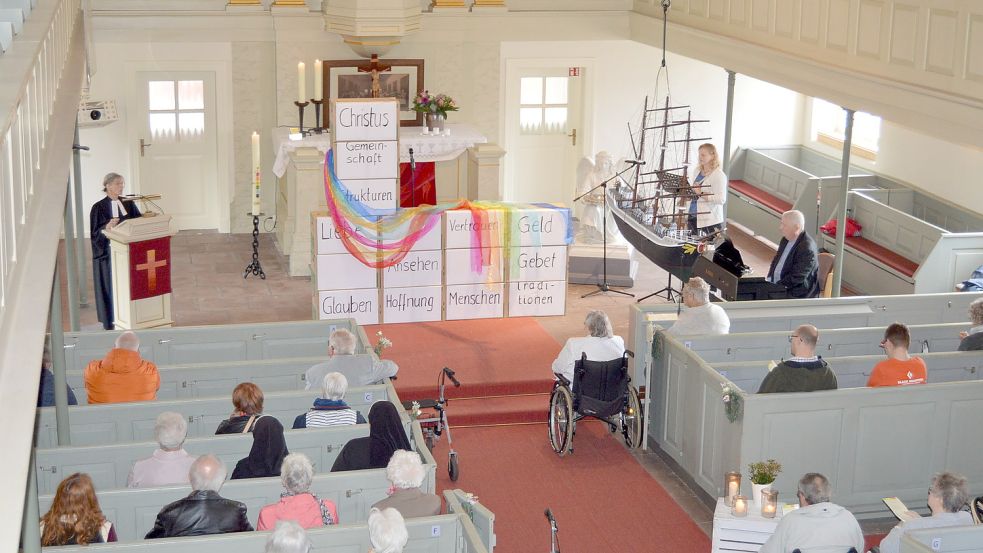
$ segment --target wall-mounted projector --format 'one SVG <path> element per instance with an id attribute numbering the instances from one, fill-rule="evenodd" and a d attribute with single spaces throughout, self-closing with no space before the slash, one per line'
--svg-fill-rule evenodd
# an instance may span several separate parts
<path id="1" fill-rule="evenodd" d="M 81 103 L 78 113 L 78 125 L 81 127 L 99 127 L 104 126 L 118 119 L 118 115 L 115 101 L 111 100 L 105 101 L 86 101 Z"/>

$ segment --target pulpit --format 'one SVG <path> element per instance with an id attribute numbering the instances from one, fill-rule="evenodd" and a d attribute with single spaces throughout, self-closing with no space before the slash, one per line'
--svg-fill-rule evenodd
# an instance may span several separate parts
<path id="1" fill-rule="evenodd" d="M 113 229 L 103 231 L 110 240 L 113 296 L 116 328 L 126 330 L 171 326 L 171 269 L 170 238 L 177 233 L 177 227 L 170 215 L 153 214 L 125 221 Z"/>

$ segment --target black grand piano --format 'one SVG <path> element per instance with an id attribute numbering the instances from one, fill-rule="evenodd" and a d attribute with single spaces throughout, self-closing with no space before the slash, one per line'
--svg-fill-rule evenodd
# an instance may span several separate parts
<path id="1" fill-rule="evenodd" d="M 740 253 L 729 239 L 721 243 L 714 253 L 712 260 L 704 255 L 698 256 L 692 268 L 691 275 L 703 278 L 708 284 L 716 289 L 720 298 L 727 301 L 744 301 L 782 299 L 789 297 L 784 286 L 768 282 L 764 276 L 748 276 L 749 267 L 744 264 Z"/>

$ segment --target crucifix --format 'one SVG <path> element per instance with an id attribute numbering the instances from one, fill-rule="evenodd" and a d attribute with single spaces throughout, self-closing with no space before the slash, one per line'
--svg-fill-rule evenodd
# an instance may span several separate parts
<path id="1" fill-rule="evenodd" d="M 378 55 L 373 53 L 369 64 L 358 66 L 357 71 L 361 73 L 371 73 L 372 84 L 371 89 L 371 98 L 379 98 L 381 93 L 381 88 L 379 80 L 379 73 L 383 72 L 387 72 L 391 70 L 391 65 L 384 65 L 379 63 Z"/>

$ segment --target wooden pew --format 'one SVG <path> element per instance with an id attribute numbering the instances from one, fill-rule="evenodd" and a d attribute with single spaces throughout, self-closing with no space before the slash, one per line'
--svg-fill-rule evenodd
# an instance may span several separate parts
<path id="1" fill-rule="evenodd" d="M 161 412 L 170 411 L 180 413 L 188 419 L 188 439 L 213 436 L 220 422 L 228 418 L 232 409 L 230 394 L 223 397 L 147 402 L 140 402 L 70 407 L 71 445 L 78 446 L 119 444 L 130 442 L 154 441 L 154 427 L 156 418 Z M 292 428 L 295 417 L 308 411 L 319 394 L 319 390 L 264 393 L 264 413 L 276 417 L 286 429 Z M 366 417 L 373 402 L 390 399 L 391 385 L 375 385 L 349 389 L 345 399 L 348 404 Z M 36 448 L 57 448 L 57 431 L 54 407 L 38 408 Z"/>
<path id="2" fill-rule="evenodd" d="M 371 349 L 372 345 L 362 329 L 351 319 L 206 326 L 196 326 L 138 330 L 137 334 L 141 341 L 140 352 L 142 357 L 160 366 L 193 363 L 242 360 L 279 359 L 298 357 L 327 356 L 329 334 L 336 329 L 345 328 L 355 333 L 357 340 L 356 353 L 363 353 Z M 102 359 L 113 346 L 121 331 L 100 331 L 96 332 L 65 332 L 66 370 L 82 370 L 93 359 Z"/>
<path id="3" fill-rule="evenodd" d="M 264 360 L 239 360 L 205 363 L 193 363 L 158 367 L 161 382 L 157 400 L 186 399 L 224 396 L 231 398 L 231 394 L 236 385 L 242 382 L 254 382 L 265 392 L 304 390 L 306 386 L 305 372 L 312 366 L 327 360 L 325 356 Z M 68 371 L 66 378 L 81 405 L 87 403 L 87 393 L 84 386 L 84 371 Z M 320 390 L 320 384 L 316 383 L 311 389 Z M 357 354 L 375 357 L 374 353 Z"/>
<path id="4" fill-rule="evenodd" d="M 661 449 L 680 466 L 695 483 L 711 496 L 721 497 L 724 472 L 761 459 L 775 458 L 784 466 L 775 486 L 783 498 L 794 497 L 797 479 L 806 472 L 820 472 L 829 477 L 836 491 L 835 500 L 861 518 L 890 516 L 880 498 L 896 495 L 911 506 L 924 503 L 924 484 L 932 473 L 947 470 L 967 475 L 973 496 L 983 494 L 983 467 L 977 462 L 983 455 L 983 428 L 977 423 L 983 416 L 983 384 L 978 375 L 983 356 L 978 352 L 927 354 L 930 383 L 917 386 L 878 388 L 852 388 L 800 394 L 740 394 L 743 413 L 733 422 L 728 421 L 721 392 L 724 386 L 737 387 L 730 377 L 741 379 L 740 374 L 723 374 L 671 336 L 661 337 L 648 385 L 650 404 L 646 416 L 648 447 Z M 976 371 L 965 370 L 973 365 L 949 367 L 955 371 L 963 370 L 966 377 L 954 382 L 932 383 L 932 368 L 947 359 L 975 362 Z M 744 386 L 756 389 L 753 375 Z M 748 368 L 763 377 L 764 368 Z M 861 363 L 869 368 L 873 357 Z"/>
<path id="5" fill-rule="evenodd" d="M 443 491 L 447 513 L 464 513 L 473 523 L 481 542 L 489 552 L 493 550 L 497 540 L 494 528 L 495 515 L 487 508 L 469 496 L 469 494 L 460 489 Z"/>
<path id="6" fill-rule="evenodd" d="M 143 540 L 146 533 L 152 529 L 157 515 L 163 506 L 185 497 L 191 493 L 191 486 L 170 486 L 158 488 L 97 490 L 99 505 L 106 518 L 114 523 L 119 541 Z M 337 507 L 340 524 L 364 522 L 373 503 L 386 498 L 390 485 L 384 469 L 367 470 L 316 474 L 310 489 L 321 498 L 333 501 Z M 283 488 L 280 478 L 258 478 L 226 481 L 219 493 L 222 497 L 242 502 L 247 505 L 247 514 L 252 525 L 256 528 L 260 509 L 265 506 L 278 502 Z M 40 513 L 47 512 L 53 500 L 53 493 L 39 496 Z M 430 485 L 426 482 L 422 487 L 425 491 Z"/>
<path id="7" fill-rule="evenodd" d="M 912 531 L 902 536 L 900 549 L 901 553 L 978 553 L 983 543 L 983 525 L 972 525 L 918 530 Z"/>
<path id="8" fill-rule="evenodd" d="M 270 532 L 243 532 L 241 533 L 135 541 L 101 545 L 52 547 L 44 550 L 56 553 L 76 553 L 93 549 L 106 553 L 252 553 L 263 551 Z M 405 519 L 410 539 L 403 553 L 491 553 L 480 541 L 471 521 L 464 514 L 447 514 L 438 516 Z M 311 553 L 363 553 L 372 548 L 366 523 L 355 523 L 308 530 L 307 534 L 312 543 Z"/>
<path id="9" fill-rule="evenodd" d="M 36 449 L 36 464 L 39 495 L 53 493 L 59 483 L 65 476 L 77 472 L 84 472 L 90 475 L 96 488 L 102 490 L 125 487 L 130 469 L 135 461 L 150 456 L 159 445 L 155 442 L 131 442 L 122 444 Z M 318 472 L 328 471 L 342 448 L 350 439 L 369 435 L 369 424 L 347 426 L 296 430 L 288 430 L 284 433 L 289 452 L 304 453 L 310 458 Z M 230 474 L 238 460 L 248 455 L 253 440 L 251 434 L 233 434 L 188 439 L 183 446 L 192 455 L 213 453 L 227 465 Z"/>

